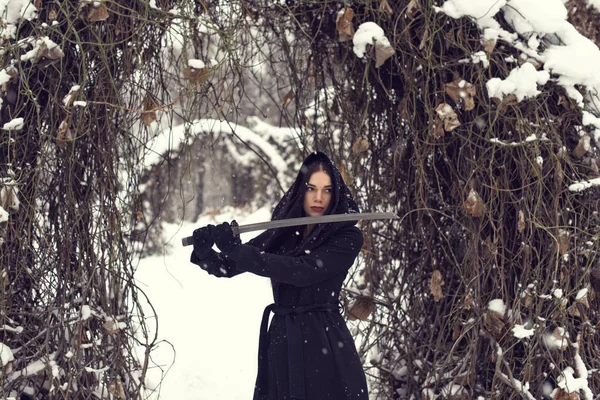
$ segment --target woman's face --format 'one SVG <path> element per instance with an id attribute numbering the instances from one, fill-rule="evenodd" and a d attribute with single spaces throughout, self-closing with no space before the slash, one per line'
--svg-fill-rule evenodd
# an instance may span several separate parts
<path id="1" fill-rule="evenodd" d="M 316 171 L 311 176 L 307 185 L 307 189 L 304 198 L 304 210 L 307 216 L 319 216 L 324 214 L 328 207 L 332 196 L 332 184 L 329 175 L 322 171 Z"/>

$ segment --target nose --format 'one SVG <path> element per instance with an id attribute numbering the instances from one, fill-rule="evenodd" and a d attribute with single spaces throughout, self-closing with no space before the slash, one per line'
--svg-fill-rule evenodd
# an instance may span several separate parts
<path id="1" fill-rule="evenodd" d="M 322 195 L 321 191 L 317 191 L 319 190 L 315 191 L 315 201 L 317 202 L 321 202 L 322 200 Z"/>

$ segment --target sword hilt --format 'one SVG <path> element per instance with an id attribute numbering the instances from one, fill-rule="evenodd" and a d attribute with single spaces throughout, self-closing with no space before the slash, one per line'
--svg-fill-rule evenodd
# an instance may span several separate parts
<path id="1" fill-rule="evenodd" d="M 188 236 L 190 237 L 186 237 L 182 238 L 182 245 L 185 246 L 193 245 L 194 241 L 194 240 L 193 236 Z"/>
<path id="2" fill-rule="evenodd" d="M 234 219 L 230 224 L 231 230 L 232 228 L 232 232 L 235 238 L 240 236 L 239 225 Z"/>
<path id="3" fill-rule="evenodd" d="M 240 235 L 239 229 L 239 225 L 234 219 L 230 224 L 231 229 L 234 236 L 235 237 L 239 237 Z M 182 238 L 182 245 L 185 246 L 189 246 L 194 244 L 194 238 L 193 236 L 190 236 Z"/>

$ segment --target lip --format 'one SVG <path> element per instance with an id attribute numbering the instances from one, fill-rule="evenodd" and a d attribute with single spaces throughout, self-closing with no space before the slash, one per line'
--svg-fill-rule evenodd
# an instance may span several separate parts
<path id="1" fill-rule="evenodd" d="M 311 210 L 316 211 L 322 211 L 325 209 L 322 207 L 311 207 Z"/>

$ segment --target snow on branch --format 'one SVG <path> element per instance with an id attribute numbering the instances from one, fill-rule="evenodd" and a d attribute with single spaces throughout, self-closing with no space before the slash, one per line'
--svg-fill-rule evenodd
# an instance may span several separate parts
<path id="1" fill-rule="evenodd" d="M 9 215 L 7 211 L 1 206 L 0 207 L 0 223 L 7 222 L 9 218 Z"/>
<path id="2" fill-rule="evenodd" d="M 3 125 L 2 129 L 5 130 L 10 131 L 14 131 L 21 130 L 24 126 L 24 118 L 18 117 L 20 118 L 15 118 L 8 122 L 4 124 Z"/>
<path id="3" fill-rule="evenodd" d="M 457 0 L 448 0 L 440 7 L 435 7 L 436 11 L 444 13 L 453 18 L 469 17 L 475 20 L 483 32 L 483 38 L 487 40 L 503 40 L 528 56 L 543 64 L 544 72 L 552 74 L 558 84 L 564 87 L 568 95 L 582 107 L 584 106 L 584 96 L 576 89 L 576 85 L 585 86 L 592 97 L 598 97 L 594 93 L 600 93 L 600 49 L 589 39 L 580 34 L 567 20 L 567 10 L 562 0 L 514 0 L 509 2 L 505 0 L 482 0 L 475 2 L 468 2 Z M 513 92 L 519 100 L 538 94 L 531 87 L 545 84 L 548 79 L 539 72 L 529 71 L 525 77 L 517 66 L 506 80 L 515 80 L 515 85 L 508 83 L 499 88 L 498 77 L 492 79 L 487 84 L 490 97 L 506 96 Z M 501 12 L 505 19 L 513 28 L 515 32 L 508 32 L 493 18 Z M 526 94 L 521 91 L 524 84 L 528 89 Z M 527 68 L 532 71 L 533 66 Z"/>
<path id="4" fill-rule="evenodd" d="M 5 366 L 10 362 L 14 360 L 14 356 L 12 351 L 9 347 L 2 343 L 0 343 L 0 367 L 4 367 Z"/>
<path id="5" fill-rule="evenodd" d="M 570 191 L 576 192 L 580 192 L 589 188 L 596 186 L 600 186 L 600 178 L 595 178 L 589 180 L 577 182 L 572 184 L 568 187 Z"/>
<path id="6" fill-rule="evenodd" d="M 289 127 L 278 127 L 270 124 L 255 116 L 250 116 L 247 120 L 250 129 L 254 132 L 267 139 L 273 139 L 279 141 L 296 140 L 298 145 L 301 146 L 301 142 L 297 140 L 301 135 L 299 128 Z"/>
<path id="7" fill-rule="evenodd" d="M 521 383 L 521 382 L 513 377 L 512 379 L 503 373 L 498 371 L 497 375 L 503 382 L 514 389 L 519 393 L 523 395 L 527 400 L 536 400 L 529 390 L 529 385 Z"/>
<path id="8" fill-rule="evenodd" d="M 158 162 L 162 154 L 176 148 L 182 143 L 186 143 L 189 135 L 198 135 L 202 133 L 222 134 L 230 134 L 231 138 L 230 143 L 235 141 L 234 136 L 246 143 L 250 145 L 259 152 L 265 155 L 268 161 L 277 173 L 277 177 L 280 182 L 285 181 L 285 174 L 287 170 L 287 164 L 276 147 L 263 138 L 260 134 L 244 126 L 226 121 L 222 121 L 215 119 L 199 119 L 173 128 L 170 132 L 161 134 L 155 138 L 152 148 L 154 154 L 147 154 L 145 161 L 146 166 L 152 165 Z M 249 154 L 241 155 L 236 149 L 235 151 L 240 158 L 239 162 L 248 162 L 253 155 Z M 262 126 L 260 132 L 270 132 Z M 231 146 L 228 150 L 232 151 Z"/>
<path id="9" fill-rule="evenodd" d="M 531 63 L 525 63 L 520 67 L 514 68 L 506 79 L 494 78 L 490 79 L 486 85 L 489 96 L 501 99 L 510 94 L 514 94 L 519 101 L 529 97 L 536 97 L 540 92 L 536 87 L 546 84 L 550 78 L 550 74 L 546 71 L 537 71 Z"/>
<path id="10" fill-rule="evenodd" d="M 583 398 L 586 400 L 593 400 L 594 396 L 589 386 L 588 377 L 589 373 L 579 353 L 579 345 L 576 343 L 572 344 L 576 351 L 574 358 L 575 364 L 575 370 L 571 367 L 566 367 L 558 378 L 557 386 L 569 394 L 583 392 Z M 575 378 L 575 372 L 579 376 Z"/>

